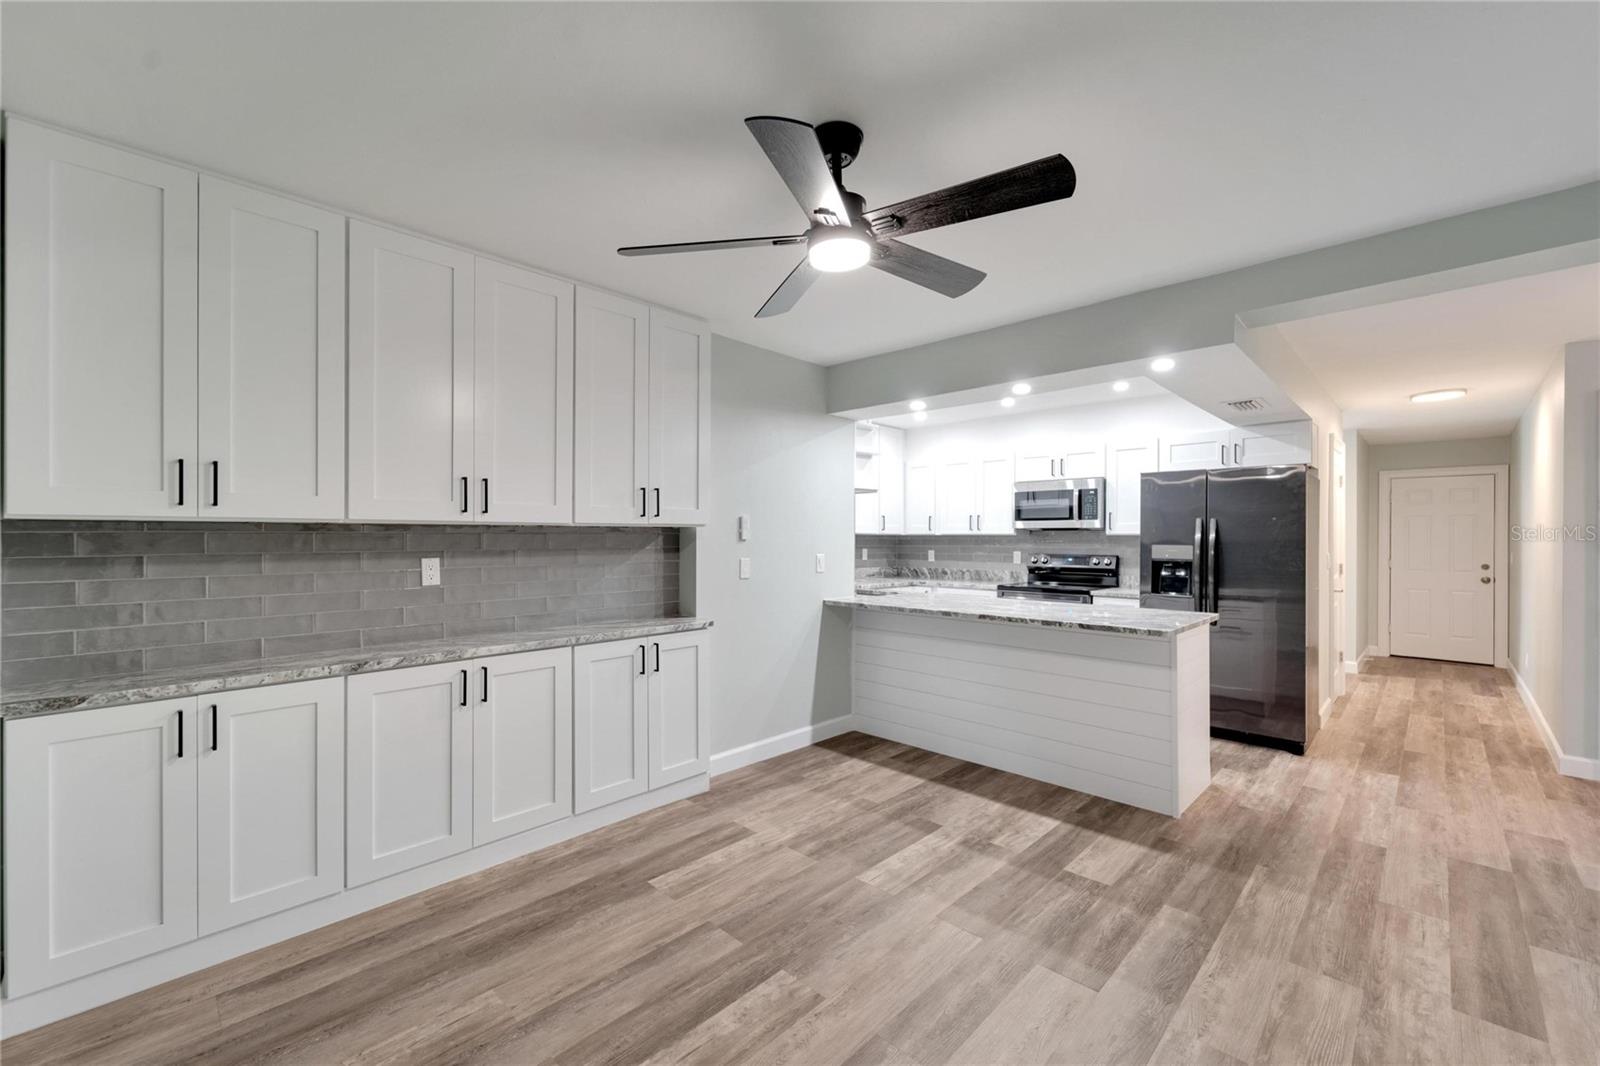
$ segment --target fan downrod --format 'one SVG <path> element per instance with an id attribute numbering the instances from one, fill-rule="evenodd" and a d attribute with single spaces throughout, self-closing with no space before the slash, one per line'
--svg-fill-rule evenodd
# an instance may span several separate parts
<path id="1" fill-rule="evenodd" d="M 815 127 L 815 133 L 822 151 L 835 175 L 854 161 L 859 154 L 863 140 L 863 131 L 857 126 L 848 122 L 835 120 L 822 123 Z"/>

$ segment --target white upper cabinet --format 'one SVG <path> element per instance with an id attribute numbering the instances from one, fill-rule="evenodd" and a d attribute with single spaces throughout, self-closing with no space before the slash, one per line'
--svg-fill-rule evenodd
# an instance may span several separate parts
<path id="1" fill-rule="evenodd" d="M 476 356 L 474 366 L 474 517 L 481 521 L 508 523 L 563 523 L 572 521 L 573 347 L 573 285 L 525 270 L 480 258 L 476 266 Z"/>
<path id="2" fill-rule="evenodd" d="M 977 533 L 977 461 L 964 458 L 943 461 L 938 468 L 936 491 L 937 516 L 934 532 L 942 534 Z"/>
<path id="3" fill-rule="evenodd" d="M 1159 468 L 1164 471 L 1207 469 L 1226 465 L 1229 452 L 1229 430 L 1225 427 L 1217 429 L 1172 436 L 1162 436 L 1159 441 Z"/>
<path id="4" fill-rule="evenodd" d="M 473 718 L 473 843 L 479 845 L 557 821 L 572 814 L 573 720 L 572 653 L 567 647 L 479 659 L 471 668 L 474 675 Z"/>
<path id="5" fill-rule="evenodd" d="M 469 521 L 472 494 L 473 314 L 474 257 L 468 252 L 353 220 L 349 225 L 349 518 L 363 520 Z"/>
<path id="6" fill-rule="evenodd" d="M 10 118 L 6 130 L 5 346 L 5 513 L 12 517 L 184 518 L 198 515 L 196 443 L 197 172 Z"/>
<path id="7" fill-rule="evenodd" d="M 906 503 L 905 436 L 904 431 L 890 427 L 880 427 L 880 446 L 876 462 L 878 466 L 878 504 L 880 532 L 894 534 L 906 533 Z"/>
<path id="8" fill-rule="evenodd" d="M 197 936 L 196 884 L 197 700 L 186 699 L 72 712 L 6 722 L 4 753 L 6 979 L 8 996 L 22 995 L 189 941 Z"/>
<path id="9" fill-rule="evenodd" d="M 1015 452 L 1015 481 L 1087 478 L 1104 476 L 1106 463 L 1104 444 L 1096 439 L 1085 437 L 1046 437 L 1029 441 Z"/>
<path id="10" fill-rule="evenodd" d="M 650 718 L 648 783 L 651 790 L 709 771 L 709 678 L 707 662 L 707 633 L 700 631 L 666 635 L 650 641 L 651 668 L 648 677 Z"/>
<path id="11" fill-rule="evenodd" d="M 1052 441 L 1035 441 L 1018 450 L 1015 457 L 1015 480 L 1020 481 L 1039 481 L 1057 478 L 1060 458 L 1059 450 Z"/>
<path id="12" fill-rule="evenodd" d="M 581 524 L 642 524 L 648 521 L 649 308 L 640 303 L 580 288 L 576 296 L 576 348 L 574 432 L 574 520 Z"/>
<path id="13" fill-rule="evenodd" d="M 650 522 L 657 524 L 681 526 L 703 524 L 706 520 L 709 469 L 710 333 L 702 323 L 659 309 L 650 310 L 649 351 L 649 452 Z"/>
<path id="14" fill-rule="evenodd" d="M 912 534 L 935 533 L 937 510 L 936 471 L 934 467 L 926 464 L 907 465 L 905 473 L 905 532 Z"/>
<path id="15" fill-rule="evenodd" d="M 355 886 L 452 855 L 471 847 L 473 827 L 473 715 L 469 703 L 469 665 L 449 663 L 352 676 L 347 679 L 347 808 L 346 813 L 347 885 Z"/>
<path id="16" fill-rule="evenodd" d="M 249 520 L 339 519 L 345 516 L 345 221 L 342 216 L 208 176 L 200 177 L 198 494 L 201 517 Z"/>
<path id="17" fill-rule="evenodd" d="M 855 504 L 855 532 L 859 534 L 877 534 L 886 532 L 886 522 L 880 507 L 880 494 L 876 491 L 857 491 L 854 496 Z"/>
<path id="18" fill-rule="evenodd" d="M 1106 534 L 1135 536 L 1140 533 L 1141 482 L 1143 473 L 1158 470 L 1158 444 L 1154 438 L 1113 441 L 1106 448 L 1107 468 Z"/>
<path id="19" fill-rule="evenodd" d="M 976 531 L 985 534 L 1012 534 L 1014 530 L 1015 506 L 1015 482 L 1013 461 L 1010 455 L 985 457 L 977 465 L 978 482 L 975 493 L 977 502 Z"/>
<path id="20" fill-rule="evenodd" d="M 199 932 L 204 935 L 339 892 L 344 887 L 344 800 L 345 680 L 338 677 L 220 693 L 200 701 L 199 742 L 196 754 L 199 771 Z"/>
<path id="21" fill-rule="evenodd" d="M 1312 424 L 1308 419 L 1294 422 L 1268 424 L 1233 430 L 1230 435 L 1230 455 L 1231 465 L 1250 467 L 1310 463 L 1312 447 Z"/>

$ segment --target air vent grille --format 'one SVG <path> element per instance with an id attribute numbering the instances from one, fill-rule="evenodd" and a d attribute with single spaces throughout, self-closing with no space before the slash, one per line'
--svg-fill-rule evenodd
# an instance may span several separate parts
<path id="1" fill-rule="evenodd" d="M 1243 412 L 1264 410 L 1267 406 L 1264 400 L 1260 398 L 1245 399 L 1225 402 L 1225 406 L 1235 411 Z"/>

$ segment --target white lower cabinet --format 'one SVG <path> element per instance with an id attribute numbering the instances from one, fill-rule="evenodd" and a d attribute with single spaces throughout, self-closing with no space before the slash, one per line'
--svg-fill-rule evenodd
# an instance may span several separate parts
<path id="1" fill-rule="evenodd" d="M 199 701 L 199 933 L 204 935 L 339 892 L 344 886 L 344 817 L 345 681 L 334 678 L 216 694 Z"/>
<path id="2" fill-rule="evenodd" d="M 709 718 L 707 648 L 701 632 L 664 635 L 650 642 L 651 670 L 649 676 L 649 754 L 648 787 L 654 789 L 709 771 Z"/>
<path id="3" fill-rule="evenodd" d="M 573 813 L 572 769 L 573 663 L 571 650 L 561 648 L 480 659 L 476 663 L 477 693 L 473 703 L 473 843 L 479 845 L 566 818 Z"/>
<path id="4" fill-rule="evenodd" d="M 5 950 L 7 995 L 15 997 L 191 941 L 197 936 L 196 868 L 197 699 L 189 698 L 140 705 L 111 707 L 6 721 L 5 726 Z"/>
<path id="5" fill-rule="evenodd" d="M 574 807 L 580 813 L 709 771 L 709 687 L 705 633 L 697 631 L 638 640 L 580 646 L 574 649 Z"/>
<path id="6" fill-rule="evenodd" d="M 464 851 L 472 844 L 472 717 L 468 689 L 469 664 L 449 663 L 354 676 L 347 679 L 347 884 L 358 885 Z"/>

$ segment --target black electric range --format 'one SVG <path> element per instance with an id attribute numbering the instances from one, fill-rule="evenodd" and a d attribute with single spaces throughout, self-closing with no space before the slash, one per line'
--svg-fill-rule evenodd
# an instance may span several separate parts
<path id="1" fill-rule="evenodd" d="M 1026 584 L 1001 584 L 997 590 L 999 596 L 1035 599 L 1074 603 L 1091 603 L 1093 591 L 1118 588 L 1120 563 L 1116 555 L 1070 555 L 1036 554 L 1030 556 Z"/>

